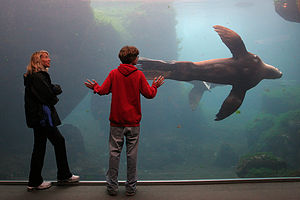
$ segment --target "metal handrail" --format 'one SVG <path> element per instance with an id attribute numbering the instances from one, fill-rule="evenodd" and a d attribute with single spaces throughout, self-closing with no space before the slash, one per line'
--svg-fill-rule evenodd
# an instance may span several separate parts
<path id="1" fill-rule="evenodd" d="M 282 182 L 300 182 L 300 177 L 278 177 L 274 178 L 244 178 L 222 179 L 209 179 L 187 180 L 139 180 L 137 184 L 140 185 L 198 185 L 219 184 L 224 184 L 257 183 L 261 183 Z M 28 181 L 26 180 L 0 180 L 0 185 L 27 185 Z M 99 185 L 101 186 L 106 185 L 106 181 L 89 181 L 83 180 L 78 183 L 78 185 L 87 186 L 94 186 Z M 57 181 L 53 180 L 49 180 L 54 184 L 52 185 L 60 185 Z M 120 186 L 121 185 L 125 185 L 125 181 L 119 181 Z"/>

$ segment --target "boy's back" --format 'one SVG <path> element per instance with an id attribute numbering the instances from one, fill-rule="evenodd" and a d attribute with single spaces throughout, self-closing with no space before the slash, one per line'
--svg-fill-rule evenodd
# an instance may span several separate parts
<path id="1" fill-rule="evenodd" d="M 151 88 L 143 73 L 134 66 L 129 64 L 121 64 L 118 68 L 111 71 L 106 79 L 100 87 L 98 84 L 94 87 L 94 92 L 102 95 L 112 93 L 111 109 L 110 116 L 110 121 L 112 126 L 129 126 L 133 127 L 138 126 L 141 119 L 141 114 L 140 93 L 147 98 L 154 98 L 157 92 L 157 88 L 154 84 Z"/>
<path id="2" fill-rule="evenodd" d="M 164 82 L 164 78 L 162 76 L 154 78 L 152 86 L 149 85 L 143 73 L 133 66 L 137 64 L 139 52 L 137 48 L 132 46 L 125 46 L 120 50 L 119 57 L 122 63 L 118 68 L 111 71 L 101 86 L 94 80 L 85 82 L 85 85 L 99 95 L 103 95 L 112 93 L 112 97 L 110 119 L 110 126 L 109 148 L 110 152 L 109 163 L 109 168 L 106 175 L 107 183 L 107 190 L 110 195 L 116 195 L 118 191 L 118 175 L 120 156 L 124 142 L 124 137 L 126 137 L 127 172 L 127 180 L 125 186 L 127 195 L 134 195 L 136 192 L 137 172 L 136 168 L 137 162 L 137 155 L 140 130 L 141 111 L 140 94 L 141 94 L 147 98 L 154 98 L 157 92 L 157 88 L 161 86 Z"/>

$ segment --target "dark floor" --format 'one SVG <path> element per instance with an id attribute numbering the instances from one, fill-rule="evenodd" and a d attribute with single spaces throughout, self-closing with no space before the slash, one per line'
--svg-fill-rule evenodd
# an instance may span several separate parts
<path id="1" fill-rule="evenodd" d="M 300 182 L 296 181 L 288 182 L 283 182 L 256 182 L 248 183 L 244 182 L 238 183 L 222 183 L 194 184 L 139 184 L 137 194 L 132 197 L 127 197 L 125 194 L 125 190 L 123 185 L 120 186 L 118 195 L 113 197 L 107 195 L 105 185 L 96 183 L 82 184 L 70 186 L 53 186 L 48 190 L 28 192 L 25 184 L 0 184 L 0 200 L 36 200 L 57 200 L 61 199 L 66 200 L 93 200 L 97 199 L 102 200 L 119 199 L 152 200 L 169 200 L 167 199 L 176 200 L 208 200 L 212 199 L 219 200 L 294 200 L 300 200 Z"/>

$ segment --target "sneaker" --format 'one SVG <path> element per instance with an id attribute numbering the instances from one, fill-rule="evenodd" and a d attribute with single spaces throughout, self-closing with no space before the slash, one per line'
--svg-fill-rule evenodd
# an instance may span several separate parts
<path id="1" fill-rule="evenodd" d="M 108 194 L 111 196 L 116 196 L 118 192 L 117 190 L 107 189 Z"/>
<path id="2" fill-rule="evenodd" d="M 28 186 L 27 189 L 28 191 L 37 190 L 44 190 L 50 188 L 52 186 L 51 182 L 48 182 L 44 181 L 43 183 L 36 187 L 34 187 Z"/>
<path id="3" fill-rule="evenodd" d="M 136 190 L 134 191 L 126 191 L 126 196 L 134 196 L 136 194 Z"/>
<path id="4" fill-rule="evenodd" d="M 80 178 L 80 176 L 74 175 L 73 174 L 70 178 L 62 180 L 58 180 L 59 183 L 74 183 L 79 182 Z"/>

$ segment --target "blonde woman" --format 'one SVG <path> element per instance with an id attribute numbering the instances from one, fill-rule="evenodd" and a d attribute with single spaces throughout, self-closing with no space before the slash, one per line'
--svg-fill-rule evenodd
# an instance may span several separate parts
<path id="1" fill-rule="evenodd" d="M 46 148 L 47 139 L 49 139 L 54 147 L 57 166 L 57 178 L 59 182 L 79 182 L 79 176 L 72 175 L 69 169 L 64 138 L 61 134 L 57 127 L 61 122 L 54 106 L 58 101 L 57 95 L 58 95 L 62 92 L 59 85 L 55 85 L 51 83 L 50 75 L 48 73 L 48 68 L 49 70 L 51 60 L 47 51 L 40 51 L 32 54 L 30 61 L 27 67 L 27 71 L 24 75 L 25 95 L 25 107 L 26 123 L 29 128 L 33 128 L 34 134 L 34 144 L 30 168 L 29 180 L 27 189 L 30 191 L 35 189 L 39 190 L 43 189 L 47 189 L 51 187 L 51 182 L 45 182 L 41 176 Z"/>

